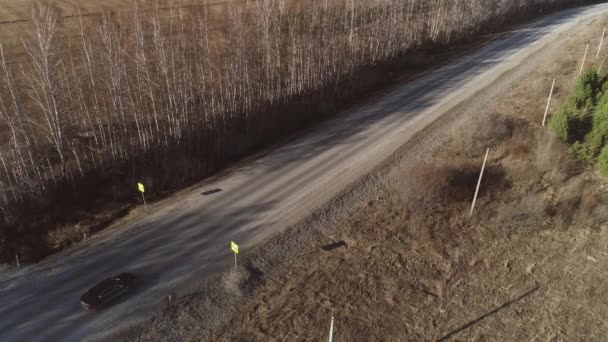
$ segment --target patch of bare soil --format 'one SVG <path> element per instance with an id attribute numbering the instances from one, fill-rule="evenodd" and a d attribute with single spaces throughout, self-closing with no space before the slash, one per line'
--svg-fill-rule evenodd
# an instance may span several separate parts
<path id="1" fill-rule="evenodd" d="M 603 341 L 608 334 L 607 264 L 608 260 L 608 197 L 605 180 L 570 158 L 567 147 L 539 125 L 553 74 L 558 80 L 557 104 L 563 97 L 577 71 L 576 55 L 565 55 L 558 63 L 550 63 L 537 70 L 490 110 L 451 131 L 451 141 L 432 158 L 402 169 L 399 176 L 378 192 L 376 199 L 355 208 L 332 231 L 333 245 L 302 246 L 309 253 L 302 253 L 280 272 L 265 277 L 265 285 L 257 289 L 252 299 L 239 308 L 233 318 L 224 322 L 215 332 L 201 339 L 205 341 L 317 341 L 327 339 L 331 316 L 335 316 L 335 341 L 442 341 L 453 340 L 570 341 L 574 340 Z M 492 148 L 475 213 L 470 218 L 468 212 L 485 146 Z M 581 51 L 595 29 L 571 38 L 564 50 Z"/>

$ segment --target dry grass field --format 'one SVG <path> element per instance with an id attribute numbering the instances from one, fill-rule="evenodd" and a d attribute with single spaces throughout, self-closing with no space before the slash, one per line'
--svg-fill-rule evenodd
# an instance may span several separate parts
<path id="1" fill-rule="evenodd" d="M 139 8 L 151 10 L 157 5 L 162 9 L 166 10 L 170 8 L 201 6 L 205 4 L 209 5 L 212 14 L 221 15 L 222 5 L 232 0 L 178 0 L 174 1 L 176 5 L 172 5 L 166 0 L 106 0 L 102 1 L 88 0 L 56 0 L 43 2 L 51 5 L 59 14 L 59 37 L 76 37 L 80 16 L 89 19 L 97 17 L 105 11 L 114 11 L 119 12 L 132 10 L 136 3 Z M 14 56 L 9 62 L 15 63 L 25 60 L 22 42 L 23 35 L 31 30 L 32 7 L 40 1 L 30 0 L 4 0 L 0 6 L 0 39 L 6 50 Z"/>
<path id="2" fill-rule="evenodd" d="M 62 0 L 49 2 L 53 6 L 60 11 L 62 16 L 66 17 L 78 15 L 80 12 L 86 15 L 100 12 L 105 9 L 117 9 L 126 8 L 132 6 L 133 1 L 109 0 L 102 1 L 86 0 Z M 8 0 L 3 2 L 0 8 L 0 23 L 4 24 L 14 22 L 30 20 L 32 6 L 38 1 L 26 0 Z M 152 4 L 154 1 L 147 0 L 141 2 L 144 6 Z"/>
<path id="3" fill-rule="evenodd" d="M 185 7 L 200 6 L 205 4 L 210 5 L 219 5 L 230 2 L 231 0 L 175 0 L 171 6 L 166 0 L 108 0 L 101 1 L 89 0 L 56 0 L 47 2 L 59 11 L 62 17 L 66 18 L 81 15 L 88 16 L 98 14 L 106 10 L 113 10 L 118 11 L 131 9 L 137 3 L 140 8 L 145 9 L 149 9 L 154 8 L 158 3 L 161 8 L 176 7 Z M 32 6 L 40 1 L 30 0 L 4 0 L 0 9 L 0 23 L 5 24 L 29 20 L 31 17 L 31 12 Z M 8 31 L 12 30 L 10 26 L 6 26 Z"/>

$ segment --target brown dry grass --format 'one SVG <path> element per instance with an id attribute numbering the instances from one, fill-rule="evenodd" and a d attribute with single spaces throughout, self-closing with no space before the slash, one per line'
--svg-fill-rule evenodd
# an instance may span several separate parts
<path id="1" fill-rule="evenodd" d="M 60 25 L 57 34 L 58 38 L 79 39 L 74 34 L 79 31 L 79 15 L 91 19 L 108 10 L 117 12 L 131 10 L 136 2 L 141 9 L 153 9 L 158 3 L 161 10 L 171 8 L 201 6 L 207 3 L 210 7 L 210 15 L 217 15 L 222 9 L 222 4 L 234 1 L 232 0 L 107 0 L 102 1 L 88 0 L 41 0 L 49 4 L 60 13 Z M 31 30 L 31 12 L 34 4 L 41 2 L 38 0 L 3 0 L 0 6 L 0 41 L 4 46 L 5 50 L 11 57 L 10 63 L 26 62 L 25 53 L 22 44 L 23 35 Z"/>
<path id="2" fill-rule="evenodd" d="M 394 190 L 397 193 L 404 211 L 414 216 L 422 216 L 447 210 L 454 206 L 471 200 L 478 180 L 481 163 L 474 163 L 461 158 L 437 163 L 421 162 L 404 170 Z M 480 198 L 502 191 L 508 188 L 510 184 L 505 178 L 504 170 L 498 165 L 489 165 L 484 172 L 480 194 Z"/>
<path id="3" fill-rule="evenodd" d="M 79 15 L 79 13 L 88 14 L 98 13 L 106 9 L 118 10 L 132 7 L 136 0 L 124 1 L 126 0 L 106 0 L 102 1 L 88 0 L 53 0 L 55 1 L 47 1 L 61 12 L 64 17 Z M 38 0 L 4 0 L 0 9 L 0 23 L 4 23 L 25 20 L 29 20 L 32 6 L 39 2 Z M 174 2 L 176 6 L 188 6 L 205 4 L 205 0 L 179 0 Z M 158 2 L 162 3 L 167 1 L 147 0 L 137 0 L 141 8 L 152 8 Z M 210 4 L 227 2 L 226 0 L 209 0 L 206 2 Z"/>
<path id="4" fill-rule="evenodd" d="M 310 254 L 297 260 L 283 273 L 258 291 L 256 299 L 214 336 L 204 340 L 227 341 L 321 340 L 326 338 L 329 318 L 332 313 L 336 318 L 336 341 L 430 341 L 453 337 L 457 340 L 567 340 L 582 335 L 585 340 L 594 340 L 608 332 L 602 322 L 607 307 L 600 304 L 608 286 L 602 279 L 598 261 L 607 258 L 602 251 L 608 246 L 606 228 L 577 228 L 555 230 L 555 226 L 538 227 L 533 217 L 539 214 L 534 207 L 519 206 L 518 214 L 530 216 L 533 220 L 523 220 L 521 216 L 514 218 L 520 224 L 513 226 L 503 226 L 489 214 L 470 221 L 460 209 L 427 218 L 422 225 L 419 220 L 404 220 L 399 214 L 402 206 L 389 198 L 381 197 L 376 201 L 357 209 L 339 228 L 336 238 L 348 242 L 348 249 Z M 483 211 L 503 213 L 509 208 L 489 208 L 486 202 Z"/>
<path id="5" fill-rule="evenodd" d="M 569 181 L 532 192 L 534 183 L 543 182 L 543 173 L 539 170 L 535 179 L 511 178 L 518 186 L 504 189 L 497 203 L 487 197 L 481 199 L 477 215 L 470 220 L 466 212 L 467 204 L 445 195 L 444 191 L 459 172 L 459 168 L 422 164 L 403 174 L 420 192 L 413 197 L 391 196 L 389 191 L 374 201 L 356 209 L 337 229 L 334 239 L 347 241 L 348 248 L 305 255 L 259 290 L 254 301 L 242 308 L 237 316 L 223 326 L 209 341 L 252 341 L 321 340 L 326 338 L 329 316 L 336 316 L 336 341 L 351 341 L 518 340 L 571 340 L 579 336 L 586 340 L 600 340 L 608 331 L 602 320 L 608 310 L 603 298 L 608 286 L 601 274 L 600 265 L 608 256 L 604 251 L 608 244 L 608 227 L 598 225 L 602 218 L 594 214 L 608 210 L 597 194 L 598 181 L 587 175 L 572 176 Z M 411 198 L 438 199 L 449 205 L 441 209 L 427 208 L 423 216 L 403 216 L 403 211 L 412 207 Z M 509 150 L 513 142 L 508 138 L 496 148 Z M 505 170 L 510 170 L 515 159 L 504 158 Z M 431 187 L 421 187 L 419 182 L 425 175 Z M 534 154 L 535 146 L 526 146 Z"/>
<path id="6" fill-rule="evenodd" d="M 608 259 L 608 199 L 604 194 L 605 182 L 573 161 L 566 147 L 537 124 L 536 103 L 545 89 L 538 79 L 555 65 L 547 65 L 516 88 L 509 97 L 499 102 L 492 116 L 454 128 L 452 142 L 433 159 L 405 169 L 400 178 L 373 201 L 356 208 L 335 228 L 333 239 L 347 242 L 348 248 L 304 254 L 257 291 L 255 299 L 239 309 L 239 313 L 206 341 L 253 341 L 322 340 L 327 338 L 330 315 L 336 317 L 336 341 L 441 341 L 445 340 L 534 341 L 602 341 L 608 334 L 608 326 L 604 323 L 608 308 L 605 298 L 608 286 L 604 279 L 602 266 Z M 474 218 L 467 218 L 468 200 L 479 164 L 462 160 L 479 160 L 486 145 L 492 147 L 489 164 L 501 175 L 483 186 L 503 185 L 481 197 Z M 577 67 L 567 59 L 561 66 L 559 77 L 566 78 Z"/>
<path id="7" fill-rule="evenodd" d="M 86 234 L 90 236 L 90 233 L 88 227 L 83 227 L 79 225 L 68 225 L 52 230 L 48 232 L 48 237 L 49 245 L 55 248 L 63 248 L 71 245 L 80 241 L 84 240 Z"/>

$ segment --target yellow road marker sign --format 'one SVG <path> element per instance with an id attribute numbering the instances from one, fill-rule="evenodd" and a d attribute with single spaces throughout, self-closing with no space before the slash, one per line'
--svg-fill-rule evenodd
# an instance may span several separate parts
<path id="1" fill-rule="evenodd" d="M 231 241 L 231 249 L 234 253 L 235 271 L 237 268 L 237 255 L 239 252 L 239 247 L 235 242 Z"/>
<path id="2" fill-rule="evenodd" d="M 139 191 L 143 193 L 145 192 L 145 189 L 143 184 L 141 183 L 137 183 Z"/>

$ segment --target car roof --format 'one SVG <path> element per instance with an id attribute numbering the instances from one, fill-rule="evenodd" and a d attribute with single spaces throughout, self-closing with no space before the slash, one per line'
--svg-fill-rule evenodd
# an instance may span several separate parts
<path id="1" fill-rule="evenodd" d="M 81 300 L 88 303 L 95 304 L 103 301 L 105 297 L 114 293 L 118 290 L 122 288 L 124 283 L 135 279 L 135 275 L 125 272 L 124 272 L 103 280 L 96 284 L 91 288 L 87 292 L 81 296 Z"/>
<path id="2" fill-rule="evenodd" d="M 105 288 L 110 287 L 115 284 L 115 279 L 113 278 L 108 278 L 98 283 L 93 287 L 92 287 L 90 291 L 92 292 L 96 292 L 104 289 Z"/>
<path id="3" fill-rule="evenodd" d="M 105 292 L 105 290 L 113 288 L 116 285 L 120 283 L 125 280 L 133 277 L 133 275 L 126 273 L 122 273 L 117 275 L 110 278 L 105 279 L 93 286 L 87 293 L 93 293 L 98 296 L 101 291 Z"/>
<path id="4" fill-rule="evenodd" d="M 122 280 L 126 279 L 130 279 L 134 278 L 134 275 L 126 272 L 123 272 L 113 277 L 113 279 Z"/>

